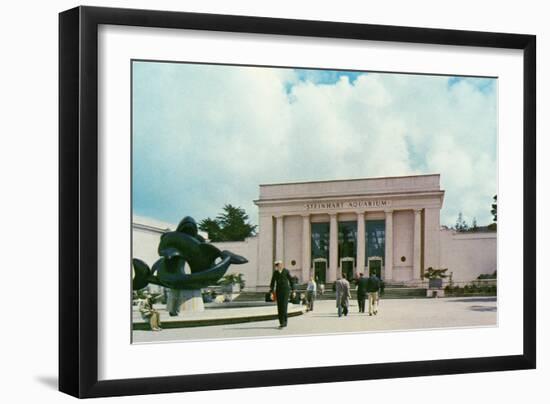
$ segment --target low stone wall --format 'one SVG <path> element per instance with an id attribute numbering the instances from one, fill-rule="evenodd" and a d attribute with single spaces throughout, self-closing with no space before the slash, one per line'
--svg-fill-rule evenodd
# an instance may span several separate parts
<path id="1" fill-rule="evenodd" d="M 221 250 L 228 250 L 244 257 L 248 260 L 248 263 L 240 265 L 231 265 L 226 274 L 234 274 L 241 273 L 244 275 L 245 285 L 245 290 L 254 289 L 257 284 L 258 272 L 257 270 L 258 266 L 258 237 L 252 237 L 245 240 L 246 241 L 234 242 L 213 242 L 212 244 Z"/>
<path id="2" fill-rule="evenodd" d="M 473 282 L 480 274 L 492 274 L 497 268 L 497 232 L 462 233 L 458 233 L 451 230 L 441 230 L 440 247 L 440 263 L 442 268 L 448 268 L 448 274 L 453 273 L 453 282 Z"/>

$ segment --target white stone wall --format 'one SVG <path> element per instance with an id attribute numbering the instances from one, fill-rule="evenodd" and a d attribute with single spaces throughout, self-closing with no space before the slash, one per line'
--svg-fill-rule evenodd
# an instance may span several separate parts
<path id="1" fill-rule="evenodd" d="M 139 258 L 151 267 L 159 258 L 157 250 L 161 234 L 151 231 L 133 227 L 133 258 Z"/>
<path id="2" fill-rule="evenodd" d="M 137 258 L 143 261 L 151 268 L 155 262 L 159 259 L 158 250 L 158 246 L 160 239 L 162 233 L 154 231 L 137 228 L 133 225 L 132 232 L 132 244 L 133 250 L 132 252 L 133 258 Z M 149 285 L 148 289 L 152 292 L 160 294 L 163 288 L 157 285 Z"/>
<path id="3" fill-rule="evenodd" d="M 432 267 L 433 268 L 440 268 L 440 209 L 428 208 L 424 210 L 424 268 Z"/>
<path id="4" fill-rule="evenodd" d="M 451 230 L 440 230 L 441 267 L 445 268 L 449 268 L 448 273 L 453 272 L 453 282 L 469 282 L 475 279 L 481 274 L 489 274 L 494 272 L 497 268 L 497 232 L 483 233 L 457 233 Z"/>
<path id="5" fill-rule="evenodd" d="M 241 273 L 244 275 L 245 285 L 245 290 L 254 289 L 258 283 L 258 245 L 259 237 L 252 237 L 240 242 L 214 242 L 212 244 L 221 250 L 227 250 L 244 257 L 248 260 L 248 263 L 240 265 L 231 265 L 226 274 Z"/>

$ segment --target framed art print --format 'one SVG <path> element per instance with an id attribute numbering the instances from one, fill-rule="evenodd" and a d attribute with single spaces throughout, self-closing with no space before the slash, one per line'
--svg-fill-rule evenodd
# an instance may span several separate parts
<path id="1" fill-rule="evenodd" d="M 78 398 L 522 369 L 535 368 L 535 36 L 525 35 L 174 12 L 78 7 L 60 15 L 60 390 Z M 354 355 L 328 355 L 341 347 Z M 144 357 L 160 358 L 141 367 Z"/>

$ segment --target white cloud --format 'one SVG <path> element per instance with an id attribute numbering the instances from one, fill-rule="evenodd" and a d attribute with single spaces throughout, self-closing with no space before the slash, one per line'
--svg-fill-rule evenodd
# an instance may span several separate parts
<path id="1" fill-rule="evenodd" d="M 141 66 L 142 72 L 136 69 L 134 139 L 135 175 L 150 176 L 149 180 L 136 179 L 137 192 L 135 202 L 138 211 L 143 195 L 158 194 L 157 199 L 168 198 L 169 202 L 161 206 L 170 213 L 158 218 L 175 221 L 180 216 L 190 214 L 199 219 L 217 214 L 225 202 L 245 207 L 255 222 L 256 209 L 252 202 L 258 195 L 258 184 L 262 183 L 429 173 L 441 173 L 446 195 L 441 223 L 453 224 L 460 209 L 469 222 L 475 215 L 479 224 L 490 223 L 490 200 L 496 191 L 496 99 L 494 86 L 487 87 L 487 81 L 459 80 L 450 85 L 447 77 L 380 74 L 361 75 L 352 84 L 346 76 L 331 85 L 298 80 L 293 70 L 189 65 Z M 149 199 L 143 203 L 153 206 L 160 203 Z"/>

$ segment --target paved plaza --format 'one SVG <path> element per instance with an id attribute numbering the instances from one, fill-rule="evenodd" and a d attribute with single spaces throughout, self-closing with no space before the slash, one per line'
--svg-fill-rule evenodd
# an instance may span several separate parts
<path id="1" fill-rule="evenodd" d="M 334 300 L 319 301 L 315 302 L 315 310 L 296 317 L 289 318 L 288 327 L 279 330 L 277 320 L 262 321 L 212 326 L 166 329 L 159 332 L 145 331 L 133 331 L 133 343 L 171 341 L 238 338 L 322 334 L 392 330 L 408 330 L 432 328 L 489 326 L 497 326 L 497 297 L 460 297 L 458 298 L 423 299 L 395 299 L 381 300 L 378 315 L 370 316 L 366 313 L 358 313 L 357 301 L 352 301 L 349 316 L 338 318 Z M 270 310 L 276 313 L 275 304 Z"/>

